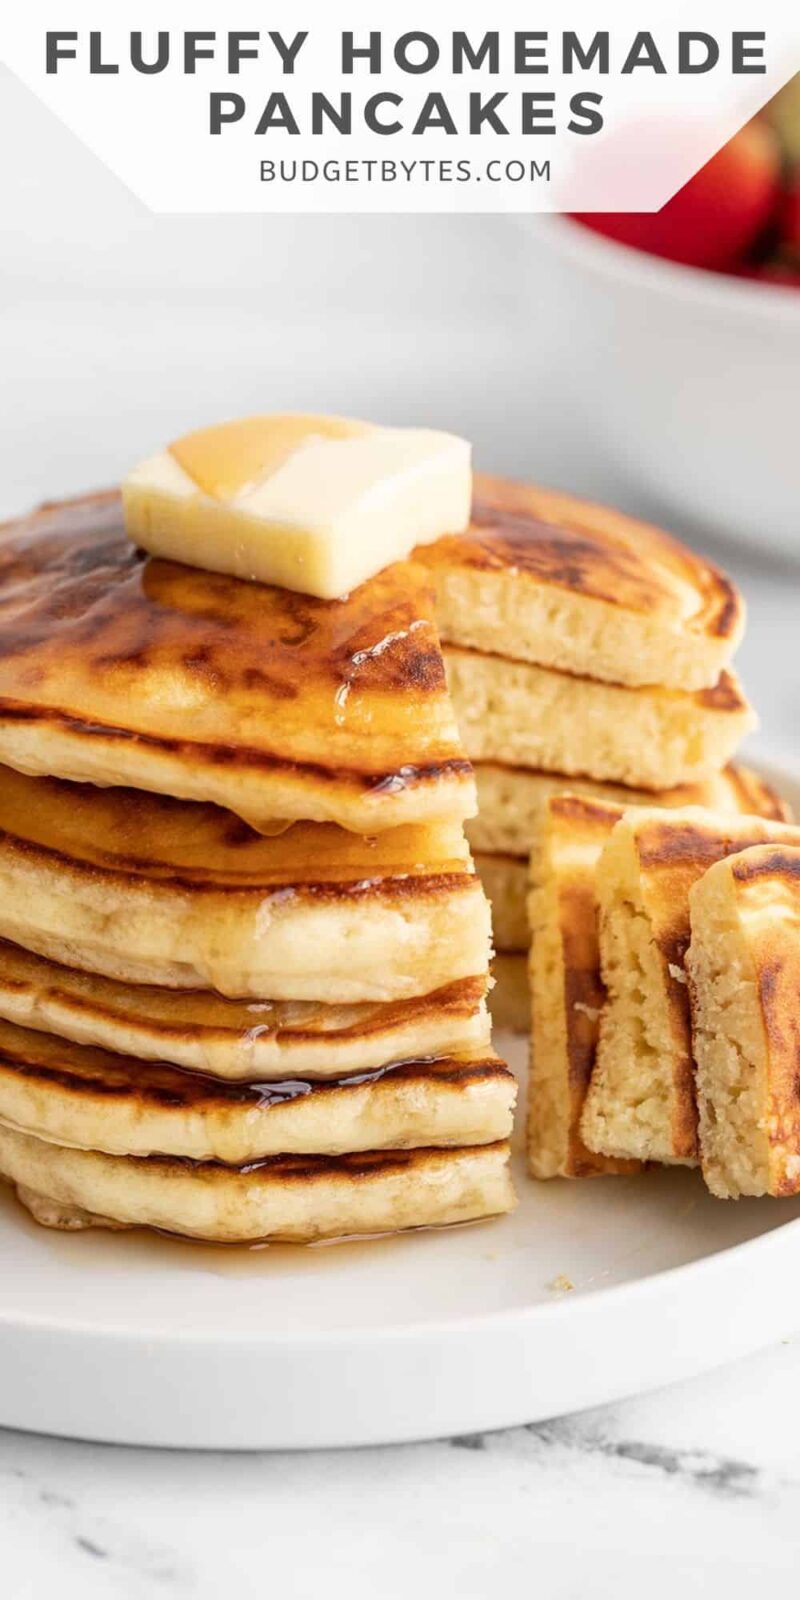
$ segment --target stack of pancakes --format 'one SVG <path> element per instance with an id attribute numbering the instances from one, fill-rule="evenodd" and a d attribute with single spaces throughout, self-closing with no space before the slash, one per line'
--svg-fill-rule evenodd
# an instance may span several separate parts
<path id="1" fill-rule="evenodd" d="M 492 904 L 496 959 L 495 1019 L 525 1032 L 529 1028 L 527 895 L 529 855 L 536 852 L 549 800 L 566 789 L 605 802 L 671 807 L 695 804 L 740 811 L 748 777 L 726 766 L 755 718 L 728 664 L 743 628 L 743 608 L 737 593 L 721 573 L 655 528 L 562 494 L 478 476 L 472 527 L 418 552 L 436 578 L 438 619 L 459 728 L 477 777 L 479 815 L 467 825 L 476 863 Z"/>
<path id="2" fill-rule="evenodd" d="M 512 1204 L 507 1152 L 516 1084 L 491 1048 L 486 1002 L 490 940 L 489 910 L 462 829 L 476 796 L 448 697 L 427 575 L 415 564 L 392 566 L 341 601 L 329 602 L 145 557 L 125 540 L 118 495 L 99 495 L 47 508 L 3 530 L 0 557 L 0 1169 L 40 1221 L 61 1227 L 142 1225 L 215 1240 L 309 1239 L 450 1222 L 503 1212 Z"/>

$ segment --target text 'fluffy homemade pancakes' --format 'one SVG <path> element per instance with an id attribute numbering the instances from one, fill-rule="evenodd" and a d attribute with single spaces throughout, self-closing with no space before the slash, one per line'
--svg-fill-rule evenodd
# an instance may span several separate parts
<path id="1" fill-rule="evenodd" d="M 690 890 L 691 944 L 685 960 L 690 991 L 702 1173 L 710 1189 L 719 1198 L 769 1194 L 781 1197 L 800 1191 L 800 847 L 757 845 L 714 864 Z"/>
<path id="2" fill-rule="evenodd" d="M 216 993 L 127 984 L 60 965 L 0 939 L 0 1019 L 79 1043 L 210 1074 L 227 1080 L 292 1079 L 308 1074 L 320 1079 L 369 1070 L 412 1058 L 442 1056 L 462 1051 L 483 1052 L 491 1043 L 485 977 L 466 978 L 428 994 L 394 1002 L 339 1005 L 309 1001 L 229 1000 Z"/>
<path id="3" fill-rule="evenodd" d="M 148 1227 L 201 1239 L 230 1243 L 281 1241 L 301 1242 L 463 1222 L 508 1212 L 515 1203 L 509 1169 L 509 1146 L 505 1142 L 468 1148 L 361 1153 L 336 1157 L 278 1156 L 240 1168 L 167 1157 L 121 1157 L 53 1145 L 0 1125 L 0 1172 L 15 1186 L 19 1198 L 42 1225 L 67 1229 L 91 1226 Z"/>
<path id="4" fill-rule="evenodd" d="M 0 530 L 0 759 L 23 771 L 103 784 L 122 784 L 225 806 L 260 827 L 279 817 L 332 821 L 365 833 L 431 817 L 463 817 L 475 810 L 474 787 L 449 703 L 427 575 L 415 564 L 393 565 L 345 598 L 330 602 L 146 557 L 124 538 L 119 496 L 110 492 L 47 507 Z"/>
<path id="5" fill-rule="evenodd" d="M 0 936 L 50 959 L 122 981 L 180 988 L 213 988 L 230 997 L 328 1000 L 337 1003 L 408 998 L 486 971 L 490 939 L 489 911 L 459 824 L 404 826 L 366 838 L 325 823 L 296 823 L 268 838 L 219 808 L 158 797 L 133 789 L 104 789 L 23 775 L 0 767 Z"/>
<path id="6" fill-rule="evenodd" d="M 491 1143 L 509 1137 L 516 1085 L 512 1072 L 492 1053 L 405 1062 L 326 1082 L 297 1080 L 235 1085 L 161 1063 L 153 1064 L 72 1043 L 0 1022 L 0 1123 L 56 1144 L 114 1154 L 143 1156 L 159 1153 L 240 1165 L 272 1155 L 299 1153 L 332 1155 L 368 1150 Z"/>
<path id="7" fill-rule="evenodd" d="M 569 495 L 477 474 L 471 527 L 466 533 L 451 535 L 415 552 L 436 576 L 439 629 L 446 642 L 492 653 L 501 648 L 509 657 L 610 682 L 694 690 L 714 685 L 733 654 L 744 627 L 744 607 L 736 590 L 720 571 L 656 528 Z"/>

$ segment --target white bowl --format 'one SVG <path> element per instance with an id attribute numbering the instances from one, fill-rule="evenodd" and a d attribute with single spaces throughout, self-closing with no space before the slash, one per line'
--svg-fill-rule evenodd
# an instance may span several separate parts
<path id="1" fill-rule="evenodd" d="M 561 317 L 568 370 L 563 391 L 592 441 L 608 454 L 614 474 L 671 516 L 715 535 L 800 558 L 800 292 L 672 264 L 608 240 L 566 217 L 531 218 L 539 251 L 538 293 L 551 303 L 537 308 Z"/>

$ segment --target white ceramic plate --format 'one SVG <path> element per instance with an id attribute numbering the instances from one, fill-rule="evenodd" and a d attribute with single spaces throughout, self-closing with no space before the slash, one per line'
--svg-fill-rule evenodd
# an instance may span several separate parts
<path id="1" fill-rule="evenodd" d="M 36 1431 L 147 1445 L 226 1448 L 309 1447 L 392 1442 L 503 1427 L 573 1410 L 680 1379 L 800 1329 L 800 1200 L 721 1203 L 708 1196 L 697 1174 L 676 1170 L 633 1180 L 533 1184 L 519 1161 L 520 1208 L 507 1220 L 392 1239 L 305 1249 L 282 1247 L 245 1252 L 124 1235 L 59 1235 L 37 1229 L 9 1196 L 0 1204 L 0 1424 Z M 522 1069 L 525 1045 L 499 1036 L 498 1045 Z M 800 784 L 783 776 L 782 787 L 800 810 Z M 574 1289 L 553 1287 L 566 1277 Z"/>

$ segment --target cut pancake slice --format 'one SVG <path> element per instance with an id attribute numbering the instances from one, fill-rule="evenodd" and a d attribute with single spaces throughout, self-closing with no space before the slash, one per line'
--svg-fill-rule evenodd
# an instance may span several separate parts
<path id="1" fill-rule="evenodd" d="M 110 492 L 49 506 L 4 527 L 0 541 L 0 760 L 28 773 L 102 784 L 120 784 L 224 806 L 261 829 L 276 817 L 330 821 L 362 833 L 434 818 L 462 818 L 475 810 L 474 785 L 449 702 L 435 621 L 431 578 L 416 564 L 394 564 L 341 600 L 328 601 L 144 556 L 124 538 L 120 496 Z"/>
<path id="2" fill-rule="evenodd" d="M 684 960 L 690 937 L 689 892 L 713 863 L 757 843 L 800 844 L 800 829 L 749 817 L 735 818 L 692 809 L 670 813 L 643 810 L 630 812 L 616 825 L 597 868 L 602 975 L 609 995 L 602 1016 L 594 1069 L 581 1124 L 581 1134 L 589 1148 L 607 1155 L 694 1166 L 698 1158 L 697 1127 L 689 1000 Z"/>
<path id="3" fill-rule="evenodd" d="M 310 1076 L 321 1079 L 334 1078 L 346 1072 L 364 1072 L 396 1061 L 487 1049 L 490 1039 L 485 977 L 467 978 L 426 995 L 391 1003 L 329 1005 L 308 1001 L 230 1000 L 209 991 L 177 991 L 143 985 L 132 986 L 56 964 L 0 939 L 0 1019 L 80 1043 L 152 1061 L 162 1061 L 232 1081 Z"/>
<path id="4" fill-rule="evenodd" d="M 50 959 L 125 982 L 218 990 L 225 996 L 334 1002 L 389 1001 L 411 997 L 487 970 L 490 941 L 489 910 L 459 825 L 410 826 L 363 838 L 329 824 L 297 823 L 269 838 L 217 808 L 152 796 L 136 790 L 105 789 L 29 777 L 0 767 L 0 936 Z"/>
<path id="5" fill-rule="evenodd" d="M 526 951 L 497 951 L 492 962 L 492 976 L 495 984 L 490 992 L 489 1003 L 492 1018 L 496 1027 L 524 1035 L 529 1034 L 531 1005 L 528 975 L 528 957 Z"/>
<path id="6" fill-rule="evenodd" d="M 580 1119 L 594 1064 L 600 1016 L 605 997 L 600 971 L 599 938 L 595 880 L 598 859 L 622 813 L 621 807 L 567 794 L 551 799 L 533 872 L 530 902 L 532 937 L 530 969 L 532 1027 L 528 1096 L 527 1142 L 529 1171 L 534 1178 L 582 1177 L 639 1171 L 639 1163 L 599 1155 L 586 1148 L 579 1132 Z"/>
<path id="7" fill-rule="evenodd" d="M 529 935 L 527 910 L 528 874 L 528 858 L 497 854 L 476 854 L 474 858 L 475 867 L 491 905 L 494 943 L 498 950 L 525 952 L 529 944 Z"/>
<path id="8" fill-rule="evenodd" d="M 278 1156 L 240 1168 L 164 1157 L 123 1157 L 58 1147 L 0 1125 L 0 1169 L 39 1222 L 62 1229 L 91 1226 L 142 1227 L 224 1243 L 302 1242 L 464 1222 L 508 1212 L 514 1204 L 506 1142 L 466 1149 L 371 1152 L 336 1157 Z"/>
<path id="9" fill-rule="evenodd" d="M 747 1195 L 790 1195 L 800 1191 L 800 908 L 800 848 L 762 844 L 714 864 L 690 891 L 691 943 L 686 962 L 691 997 L 702 1172 L 711 1192 L 724 1199 Z"/>
<path id="10" fill-rule="evenodd" d="M 746 733 L 756 725 L 754 716 L 734 676 L 726 671 L 713 688 L 694 692 L 612 684 L 474 650 L 449 647 L 445 651 L 448 679 L 463 741 L 471 760 L 497 762 L 657 790 L 705 780 L 728 762 Z"/>
<path id="11" fill-rule="evenodd" d="M 758 773 L 734 763 L 698 783 L 666 790 L 654 795 L 651 791 L 609 784 L 523 767 L 486 761 L 475 764 L 479 813 L 466 824 L 467 836 L 474 852 L 522 855 L 536 849 L 550 798 L 567 792 L 625 807 L 656 804 L 670 809 L 697 806 L 724 813 L 753 814 L 779 821 L 791 820 L 788 805 Z"/>
<path id="12" fill-rule="evenodd" d="M 467 533 L 450 535 L 416 552 L 436 576 L 439 628 L 445 642 L 493 652 L 501 638 L 509 657 L 616 683 L 651 684 L 690 690 L 713 686 L 730 660 L 744 628 L 744 607 L 736 589 L 720 571 L 653 526 L 569 495 L 486 476 L 476 476 L 472 524 Z"/>
<path id="13" fill-rule="evenodd" d="M 481 810 L 466 830 L 474 851 L 474 863 L 491 904 L 494 939 L 497 948 L 504 951 L 527 950 L 530 940 L 526 902 L 530 872 L 535 870 L 542 834 L 548 823 L 549 799 L 560 794 L 583 795 L 622 809 L 639 804 L 673 809 L 696 805 L 723 813 L 760 815 L 775 820 L 789 820 L 788 807 L 758 773 L 733 765 L 703 782 L 653 794 L 646 791 L 569 779 L 562 776 L 486 764 L 476 767 Z"/>
<path id="14" fill-rule="evenodd" d="M 0 1022 L 0 1123 L 55 1144 L 137 1157 L 158 1153 L 238 1165 L 278 1154 L 337 1154 L 369 1150 L 492 1143 L 509 1136 L 516 1091 L 515 1077 L 494 1053 L 400 1063 L 325 1082 L 298 1079 L 236 1085 L 164 1064 L 153 1064 L 72 1043 Z"/>

